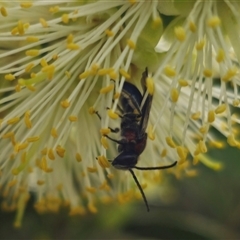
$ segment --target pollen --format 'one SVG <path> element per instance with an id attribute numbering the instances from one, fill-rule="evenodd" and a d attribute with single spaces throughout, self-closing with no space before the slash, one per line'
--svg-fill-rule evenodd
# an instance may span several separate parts
<path id="1" fill-rule="evenodd" d="M 55 160 L 55 157 L 54 152 L 52 148 L 51 147 L 48 151 L 48 158 L 51 160 Z"/>
<path id="2" fill-rule="evenodd" d="M 8 124 L 10 125 L 18 123 L 20 121 L 20 117 L 15 117 L 13 118 L 8 120 L 7 123 Z"/>
<path id="3" fill-rule="evenodd" d="M 128 79 L 128 81 L 131 77 L 130 74 L 127 73 L 124 69 L 120 69 L 119 71 L 122 76 L 126 78 L 124 79 Z"/>
<path id="4" fill-rule="evenodd" d="M 146 84 L 148 92 L 150 95 L 153 95 L 154 91 L 154 83 L 153 78 L 148 77 L 146 80 Z"/>
<path id="5" fill-rule="evenodd" d="M 116 92 L 113 97 L 113 99 L 118 99 L 119 98 L 121 94 L 118 92 Z"/>
<path id="6" fill-rule="evenodd" d="M 108 146 L 108 142 L 106 138 L 107 137 L 102 136 L 101 138 L 101 142 L 102 146 L 106 149 L 108 149 L 109 145 Z"/>
<path id="7" fill-rule="evenodd" d="M 111 79 L 112 80 L 116 80 L 118 77 L 118 75 L 114 70 L 108 73 L 108 74 Z"/>
<path id="8" fill-rule="evenodd" d="M 26 56 L 34 57 L 39 55 L 39 53 L 40 53 L 38 49 L 30 49 L 32 50 L 28 50 L 25 52 Z"/>
<path id="9" fill-rule="evenodd" d="M 59 6 L 53 6 L 55 7 L 50 7 L 49 12 L 53 13 L 57 13 L 59 10 Z"/>
<path id="10" fill-rule="evenodd" d="M 179 91 L 175 88 L 174 88 L 172 89 L 171 90 L 171 98 L 172 102 L 176 103 L 178 99 L 179 95 Z"/>
<path id="11" fill-rule="evenodd" d="M 25 113 L 24 120 L 25 124 L 28 129 L 30 129 L 32 127 L 32 123 L 30 119 L 30 111 L 28 111 Z"/>
<path id="12" fill-rule="evenodd" d="M 181 87 L 185 87 L 189 85 L 187 81 L 188 80 L 183 79 L 179 79 L 178 82 Z"/>
<path id="13" fill-rule="evenodd" d="M 177 152 L 177 153 L 181 160 L 186 160 L 187 154 L 188 153 L 187 149 L 181 146 L 179 146 L 176 148 Z"/>
<path id="14" fill-rule="evenodd" d="M 25 72 L 30 72 L 33 67 L 34 67 L 34 63 L 29 63 L 25 68 Z"/>
<path id="15" fill-rule="evenodd" d="M 96 188 L 92 187 L 86 187 L 86 189 L 89 193 L 93 193 L 93 195 L 96 191 Z"/>
<path id="16" fill-rule="evenodd" d="M 113 119 L 117 119 L 119 116 L 117 113 L 113 112 L 112 108 L 111 110 L 110 108 L 107 112 L 108 116 Z"/>
<path id="17" fill-rule="evenodd" d="M 67 14 L 63 14 L 61 18 L 63 23 L 67 24 L 69 21 L 69 15 Z"/>
<path id="18" fill-rule="evenodd" d="M 90 71 L 86 71 L 84 72 L 79 75 L 79 79 L 81 80 L 86 78 L 91 75 L 91 72 Z"/>
<path id="19" fill-rule="evenodd" d="M 204 69 L 203 73 L 205 77 L 212 77 L 213 74 L 211 69 Z"/>
<path id="20" fill-rule="evenodd" d="M 25 33 L 23 23 L 22 21 L 18 21 L 18 27 L 17 25 L 19 35 L 23 35 Z"/>
<path id="21" fill-rule="evenodd" d="M 70 122 L 76 122 L 78 119 L 78 117 L 74 115 L 70 115 L 68 118 Z"/>
<path id="22" fill-rule="evenodd" d="M 235 139 L 234 135 L 232 134 L 227 137 L 227 141 L 229 145 L 234 147 L 237 146 L 237 141 Z"/>
<path id="23" fill-rule="evenodd" d="M 99 64 L 95 63 L 91 66 L 91 74 L 95 75 L 95 73 L 96 75 L 100 67 Z"/>
<path id="24" fill-rule="evenodd" d="M 186 33 L 184 28 L 182 27 L 175 27 L 174 30 L 175 35 L 178 40 L 182 42 L 184 41 L 186 37 Z"/>
<path id="25" fill-rule="evenodd" d="M 222 62 L 225 58 L 225 53 L 223 49 L 219 49 L 216 57 L 216 61 L 219 63 Z"/>
<path id="26" fill-rule="evenodd" d="M 34 92 L 35 90 L 36 92 L 36 88 L 32 85 L 28 85 L 26 86 L 28 90 L 29 88 L 29 90 Z"/>
<path id="27" fill-rule="evenodd" d="M 40 18 L 39 21 L 42 26 L 42 27 L 47 28 L 48 27 L 48 23 L 47 22 L 44 18 Z"/>
<path id="28" fill-rule="evenodd" d="M 20 4 L 21 8 L 29 8 L 33 5 L 32 4 L 31 2 L 23 2 L 21 3 Z"/>
<path id="29" fill-rule="evenodd" d="M 4 76 L 5 80 L 11 81 L 15 79 L 15 76 L 12 74 L 8 74 Z"/>
<path id="30" fill-rule="evenodd" d="M 11 181 L 8 183 L 8 186 L 9 188 L 12 187 L 17 184 L 17 180 L 16 179 Z"/>
<path id="31" fill-rule="evenodd" d="M 171 137 L 166 137 L 166 142 L 171 148 L 175 148 L 176 146 L 176 145 Z"/>
<path id="32" fill-rule="evenodd" d="M 15 91 L 18 92 L 20 92 L 21 91 L 21 87 L 18 83 L 15 87 Z"/>
<path id="33" fill-rule="evenodd" d="M 14 151 L 17 152 L 18 152 L 27 148 L 29 143 L 27 141 L 23 143 L 17 143 L 14 147 Z"/>
<path id="34" fill-rule="evenodd" d="M 168 149 L 164 148 L 161 153 L 160 155 L 161 157 L 165 157 L 167 154 L 167 150 Z"/>
<path id="35" fill-rule="evenodd" d="M 27 41 L 31 43 L 40 41 L 39 40 L 39 38 L 35 36 L 27 36 L 26 38 L 26 42 Z"/>
<path id="36" fill-rule="evenodd" d="M 130 39 L 127 40 L 127 46 L 128 44 L 129 48 L 134 50 L 136 47 L 136 46 L 135 42 Z"/>
<path id="37" fill-rule="evenodd" d="M 201 127 L 200 126 L 199 131 L 203 134 L 207 133 L 208 129 L 208 126 L 205 125 Z"/>
<path id="38" fill-rule="evenodd" d="M 105 156 L 100 156 L 97 158 L 99 165 L 103 168 L 109 168 L 110 167 L 110 163 L 109 162 L 106 158 Z"/>
<path id="39" fill-rule="evenodd" d="M 0 9 L 0 11 L 3 17 L 6 17 L 8 14 L 6 8 L 2 6 Z"/>
<path id="40" fill-rule="evenodd" d="M 14 132 L 9 132 L 5 133 L 2 137 L 4 139 L 10 138 L 14 136 Z"/>
<path id="41" fill-rule="evenodd" d="M 218 114 L 219 114 L 223 113 L 226 109 L 226 104 L 222 104 L 220 105 L 215 109 L 215 113 Z"/>
<path id="42" fill-rule="evenodd" d="M 63 158 L 66 150 L 59 145 L 56 147 L 56 151 L 59 157 Z"/>
<path id="43" fill-rule="evenodd" d="M 77 44 L 73 43 L 69 43 L 68 45 L 67 43 L 67 49 L 72 50 L 79 50 L 80 48 L 81 47 Z"/>
<path id="44" fill-rule="evenodd" d="M 45 58 L 42 58 L 40 61 L 40 63 L 43 68 L 47 66 L 48 66 L 48 64 Z M 46 68 L 45 73 L 47 70 Z"/>
<path id="45" fill-rule="evenodd" d="M 189 27 L 190 31 L 195 32 L 196 32 L 197 28 L 196 24 L 194 22 L 190 21 L 189 23 Z"/>
<path id="46" fill-rule="evenodd" d="M 197 112 L 192 114 L 191 117 L 193 120 L 197 120 L 200 119 L 201 115 L 201 112 L 199 111 Z"/>
<path id="47" fill-rule="evenodd" d="M 214 122 L 215 118 L 215 114 L 213 110 L 210 110 L 208 113 L 208 122 L 210 123 Z"/>
<path id="48" fill-rule="evenodd" d="M 91 115 L 96 113 L 96 112 L 93 106 L 88 109 L 89 114 L 91 114 Z"/>
<path id="49" fill-rule="evenodd" d="M 71 208 L 70 213 L 69 211 L 69 216 L 82 215 L 84 215 L 86 213 L 85 209 L 81 206 L 76 206 L 78 207 Z"/>
<path id="50" fill-rule="evenodd" d="M 104 94 L 108 93 L 114 89 L 114 85 L 112 84 L 109 85 L 109 86 L 102 88 L 101 87 L 100 94 Z"/>
<path id="51" fill-rule="evenodd" d="M 12 169 L 11 173 L 15 176 L 19 174 L 19 172 L 20 172 L 18 168 L 13 168 L 15 169 Z"/>
<path id="52" fill-rule="evenodd" d="M 87 167 L 87 171 L 91 173 L 93 173 L 97 172 L 97 168 L 95 167 Z"/>
<path id="53" fill-rule="evenodd" d="M 206 153 L 207 152 L 207 148 L 205 142 L 204 143 L 201 139 L 199 142 L 199 149 L 201 153 Z"/>
<path id="54" fill-rule="evenodd" d="M 102 128 L 101 130 L 100 128 L 100 133 L 103 135 L 107 135 L 112 131 L 108 128 Z"/>
<path id="55" fill-rule="evenodd" d="M 51 136 L 55 138 L 59 137 L 58 136 L 57 129 L 56 128 L 52 128 L 51 131 Z"/>
<path id="56" fill-rule="evenodd" d="M 112 30 L 108 29 L 106 31 L 105 29 L 105 34 L 109 37 L 110 37 L 114 36 L 114 32 Z"/>
<path id="57" fill-rule="evenodd" d="M 236 75 L 238 71 L 236 67 L 235 67 L 228 69 L 225 75 L 221 78 L 224 82 L 228 82 L 229 81 Z"/>
<path id="58" fill-rule="evenodd" d="M 148 134 L 148 138 L 152 140 L 156 139 L 155 138 L 155 132 L 154 134 L 152 125 L 149 125 L 148 129 L 148 133 L 146 134 Z"/>
<path id="59" fill-rule="evenodd" d="M 201 50 L 202 50 L 205 45 L 205 40 L 201 40 L 197 43 L 196 44 L 195 48 L 196 46 L 196 50 L 200 51 Z"/>
<path id="60" fill-rule="evenodd" d="M 173 77 L 177 74 L 176 73 L 175 69 L 171 68 L 170 66 L 166 66 L 164 69 L 165 74 L 169 77 Z"/>
<path id="61" fill-rule="evenodd" d="M 61 101 L 61 106 L 66 109 L 67 108 L 70 106 L 70 101 L 69 103 L 68 99 L 67 99 L 63 101 Z"/>
<path id="62" fill-rule="evenodd" d="M 18 28 L 16 27 L 11 30 L 11 34 L 14 35 L 18 34 Z"/>
<path id="63" fill-rule="evenodd" d="M 162 19 L 159 17 L 155 17 L 152 22 L 151 27 L 154 29 L 158 28 L 162 23 Z"/>
<path id="64" fill-rule="evenodd" d="M 78 153 L 76 153 L 75 156 L 75 158 L 77 162 L 81 162 L 82 160 L 82 158 L 80 154 Z"/>
<path id="65" fill-rule="evenodd" d="M 93 203 L 89 203 L 88 206 L 89 211 L 94 214 L 98 212 L 97 208 L 96 207 Z"/>
<path id="66" fill-rule="evenodd" d="M 207 20 L 207 25 L 212 28 L 214 28 L 220 25 L 221 23 L 221 21 L 219 17 L 217 16 L 213 16 Z"/>
<path id="67" fill-rule="evenodd" d="M 34 136 L 32 137 L 28 137 L 27 140 L 29 142 L 35 142 L 39 140 L 41 138 L 38 136 Z"/>

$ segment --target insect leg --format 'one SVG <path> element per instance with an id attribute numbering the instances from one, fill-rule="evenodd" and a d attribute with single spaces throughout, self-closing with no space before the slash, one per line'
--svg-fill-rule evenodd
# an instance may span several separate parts
<path id="1" fill-rule="evenodd" d="M 125 144 L 120 140 L 117 140 L 112 138 L 107 135 L 104 135 L 104 136 L 112 141 L 117 143 L 121 145 Z"/>
<path id="2" fill-rule="evenodd" d="M 177 162 L 176 160 L 173 164 L 165 166 L 151 167 L 141 167 L 135 166 L 131 167 L 139 170 L 158 170 L 165 169 L 173 167 L 177 164 Z"/>
<path id="3" fill-rule="evenodd" d="M 140 184 L 133 170 L 132 169 L 128 169 L 132 175 L 134 180 L 138 187 L 145 203 L 148 213 L 150 211 L 146 197 Z"/>

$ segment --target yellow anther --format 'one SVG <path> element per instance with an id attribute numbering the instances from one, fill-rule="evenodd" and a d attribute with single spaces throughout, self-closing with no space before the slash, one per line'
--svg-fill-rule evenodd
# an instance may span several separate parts
<path id="1" fill-rule="evenodd" d="M 18 28 L 16 27 L 12 29 L 11 32 L 12 35 L 16 35 L 20 32 L 18 32 Z"/>
<path id="2" fill-rule="evenodd" d="M 55 70 L 55 66 L 52 64 L 51 65 L 47 65 L 43 67 L 42 67 L 41 71 L 45 73 L 52 72 L 56 71 Z"/>
<path id="3" fill-rule="evenodd" d="M 208 113 L 208 122 L 210 123 L 214 122 L 215 118 L 215 114 L 213 110 L 210 110 Z"/>
<path id="4" fill-rule="evenodd" d="M 152 22 L 151 27 L 154 29 L 158 28 L 162 23 L 162 19 L 159 17 L 155 17 Z"/>
<path id="5" fill-rule="evenodd" d="M 106 137 L 102 136 L 101 138 L 101 142 L 102 146 L 106 149 L 108 149 L 109 146 L 107 141 Z"/>
<path id="6" fill-rule="evenodd" d="M 81 47 L 77 44 L 73 43 L 69 43 L 68 45 L 67 43 L 67 49 L 72 50 L 79 50 L 80 48 Z"/>
<path id="7" fill-rule="evenodd" d="M 200 51 L 198 50 L 202 50 L 205 45 L 205 40 L 201 40 L 197 43 L 196 44 L 195 46 L 196 50 Z"/>
<path id="8" fill-rule="evenodd" d="M 155 133 L 153 132 L 153 128 L 151 124 L 150 124 L 148 128 L 148 133 L 147 131 L 148 137 L 149 139 L 154 140 L 155 138 Z"/>
<path id="9" fill-rule="evenodd" d="M 53 13 L 57 13 L 59 10 L 59 6 L 53 6 L 55 7 L 50 7 L 49 12 Z"/>
<path id="10" fill-rule="evenodd" d="M 34 136 L 32 137 L 28 137 L 27 140 L 29 142 L 35 142 L 39 140 L 41 138 L 38 136 Z"/>
<path id="11" fill-rule="evenodd" d="M 43 180 L 37 180 L 37 185 L 42 186 L 40 185 L 44 185 L 45 181 Z"/>
<path id="12" fill-rule="evenodd" d="M 71 76 L 71 74 L 69 71 L 65 71 L 65 74 L 68 78 L 69 80 Z"/>
<path id="13" fill-rule="evenodd" d="M 199 160 L 205 165 L 209 168 L 214 169 L 212 170 L 218 171 L 222 169 L 223 168 L 223 164 L 218 162 L 213 161 L 212 159 L 207 156 L 203 155 L 202 154 Z"/>
<path id="14" fill-rule="evenodd" d="M 58 155 L 58 156 L 63 158 L 66 150 L 59 145 L 56 147 L 56 151 Z"/>
<path id="15" fill-rule="evenodd" d="M 18 21 L 18 25 L 17 26 L 19 35 L 23 35 L 25 33 L 23 25 L 23 22 L 22 21 Z"/>
<path id="16" fill-rule="evenodd" d="M 117 119 L 119 117 L 117 113 L 116 113 L 112 111 L 114 110 L 110 109 L 106 111 L 108 112 L 107 113 L 109 117 L 113 119 Z"/>
<path id="17" fill-rule="evenodd" d="M 14 136 L 14 132 L 9 132 L 5 133 L 2 137 L 4 139 L 10 138 Z"/>
<path id="18" fill-rule="evenodd" d="M 87 167 L 87 171 L 91 173 L 94 173 L 98 171 L 96 167 Z"/>
<path id="19" fill-rule="evenodd" d="M 28 111 L 25 113 L 24 120 L 26 127 L 30 129 L 32 127 L 32 123 L 30 119 L 30 111 Z"/>
<path id="20" fill-rule="evenodd" d="M 210 140 L 209 145 L 216 148 L 221 149 L 225 147 L 225 143 L 220 141 L 211 141 Z"/>
<path id="21" fill-rule="evenodd" d="M 86 189 L 89 193 L 93 193 L 93 195 L 96 191 L 96 188 L 92 187 L 86 187 Z"/>
<path id="22" fill-rule="evenodd" d="M 106 158 L 105 156 L 100 156 L 97 158 L 98 160 L 99 165 L 103 168 L 109 168 L 110 167 L 110 163 L 109 162 Z"/>
<path id="23" fill-rule="evenodd" d="M 68 118 L 70 122 L 76 122 L 78 119 L 78 117 L 74 115 L 70 115 Z"/>
<path id="24" fill-rule="evenodd" d="M 93 203 L 89 203 L 88 206 L 88 210 L 92 213 L 94 214 L 98 212 L 97 208 L 95 206 Z"/>
<path id="25" fill-rule="evenodd" d="M 8 14 L 6 8 L 2 6 L 0 9 L 0 11 L 3 17 L 6 17 Z"/>
<path id="26" fill-rule="evenodd" d="M 44 67 L 48 66 L 48 64 L 45 58 L 42 58 L 40 61 L 41 66 Z M 46 71 L 45 70 L 45 72 L 46 72 Z"/>
<path id="27" fill-rule="evenodd" d="M 26 38 L 26 42 L 27 41 L 31 43 L 40 41 L 39 40 L 39 38 L 34 36 L 27 36 Z"/>
<path id="28" fill-rule="evenodd" d="M 28 23 L 25 23 L 23 24 L 23 28 L 26 30 L 30 27 L 30 23 L 26 22 Z"/>
<path id="29" fill-rule="evenodd" d="M 233 106 L 237 107 L 240 103 L 240 100 L 236 99 L 234 100 L 233 101 Z"/>
<path id="30" fill-rule="evenodd" d="M 64 108 L 68 108 L 70 105 L 70 101 L 69 103 L 68 99 L 67 99 L 63 101 L 61 101 L 61 106 Z"/>
<path id="31" fill-rule="evenodd" d="M 207 152 L 207 148 L 205 142 L 204 143 L 201 139 L 199 142 L 199 149 L 201 153 L 206 153 Z"/>
<path id="32" fill-rule="evenodd" d="M 21 87 L 18 83 L 15 87 L 15 91 L 18 92 L 20 92 L 21 91 Z"/>
<path id="33" fill-rule="evenodd" d="M 110 173 L 108 175 L 107 173 L 107 177 L 110 179 L 113 179 L 114 177 L 114 175 Z"/>
<path id="34" fill-rule="evenodd" d="M 109 77 L 113 80 L 116 80 L 118 77 L 118 75 L 114 70 L 108 73 Z"/>
<path id="35" fill-rule="evenodd" d="M 172 89 L 171 90 L 171 98 L 172 102 L 175 102 L 173 103 L 177 102 L 179 96 L 179 92 L 178 89 L 174 88 Z"/>
<path id="36" fill-rule="evenodd" d="M 34 67 L 34 63 L 29 63 L 25 68 L 25 72 L 30 72 L 33 67 Z"/>
<path id="37" fill-rule="evenodd" d="M 48 151 L 48 158 L 51 160 L 55 160 L 55 157 L 54 152 L 52 148 L 51 147 Z"/>
<path id="38" fill-rule="evenodd" d="M 136 47 L 136 46 L 135 42 L 130 39 L 127 40 L 127 45 L 128 45 L 130 49 L 135 49 Z"/>
<path id="39" fill-rule="evenodd" d="M 177 152 L 177 153 L 181 160 L 185 160 L 187 156 L 188 151 L 187 150 L 187 149 L 181 146 L 179 146 L 176 148 Z"/>
<path id="40" fill-rule="evenodd" d="M 67 44 L 69 44 L 73 42 L 73 38 L 74 38 L 73 34 L 69 34 L 67 37 Z"/>
<path id="41" fill-rule="evenodd" d="M 189 27 L 190 31 L 195 32 L 196 32 L 197 27 L 195 23 L 191 21 L 189 23 Z"/>
<path id="42" fill-rule="evenodd" d="M 86 78 L 91 75 L 91 72 L 90 71 L 86 71 L 84 72 L 79 75 L 79 79 L 81 79 L 81 80 Z"/>
<path id="43" fill-rule="evenodd" d="M 57 60 L 58 59 L 58 55 L 56 54 L 55 53 L 52 57 L 53 60 Z"/>
<path id="44" fill-rule="evenodd" d="M 78 153 L 76 153 L 75 158 L 77 161 L 77 162 L 81 162 L 82 160 L 82 158 L 80 154 Z"/>
<path id="45" fill-rule="evenodd" d="M 114 85 L 113 84 L 109 84 L 111 85 L 101 88 L 100 93 L 100 94 L 104 94 L 108 93 L 114 89 Z"/>
<path id="46" fill-rule="evenodd" d="M 219 63 L 222 62 L 225 58 L 225 53 L 223 49 L 219 49 L 216 57 L 216 61 Z"/>
<path id="47" fill-rule="evenodd" d="M 188 80 L 183 79 L 179 79 L 178 82 L 181 87 L 185 87 L 189 85 L 187 81 Z"/>
<path id="48" fill-rule="evenodd" d="M 29 88 L 29 90 L 34 92 L 35 90 L 36 92 L 36 88 L 32 85 L 28 85 L 26 86 L 28 90 Z"/>
<path id="49" fill-rule="evenodd" d="M 13 168 L 15 169 L 12 169 L 11 173 L 16 176 L 17 175 L 18 175 L 20 171 L 19 170 L 18 168 Z"/>
<path id="50" fill-rule="evenodd" d="M 113 70 L 114 72 L 114 68 L 102 68 L 100 69 L 99 69 L 97 73 L 98 75 L 103 76 L 112 72 Z"/>
<path id="51" fill-rule="evenodd" d="M 91 70 L 91 74 L 95 74 L 93 75 L 97 74 L 98 71 L 100 67 L 100 65 L 96 63 L 94 63 L 93 65 L 92 63 Z"/>
<path id="52" fill-rule="evenodd" d="M 120 69 L 119 71 L 122 76 L 126 78 L 124 79 L 130 79 L 131 78 L 130 74 L 127 73 L 124 69 Z"/>
<path id="53" fill-rule="evenodd" d="M 47 22 L 44 18 L 40 18 L 39 21 L 41 23 L 42 27 L 46 28 L 47 26 L 48 28 L 48 23 Z"/>
<path id="54" fill-rule="evenodd" d="M 102 128 L 101 130 L 100 128 L 100 132 L 102 135 L 106 135 L 110 133 L 112 131 L 108 128 Z"/>
<path id="55" fill-rule="evenodd" d="M 114 36 L 114 32 L 112 30 L 108 29 L 106 30 L 105 31 L 106 35 L 109 37 L 110 37 Z"/>
<path id="56" fill-rule="evenodd" d="M 220 105 L 215 109 L 215 113 L 218 114 L 223 113 L 226 109 L 226 104 L 222 104 Z"/>
<path id="57" fill-rule="evenodd" d="M 146 82 L 146 86 L 149 94 L 152 95 L 153 95 L 154 91 L 154 83 L 153 78 L 147 77 Z"/>
<path id="58" fill-rule="evenodd" d="M 187 176 L 190 177 L 194 177 L 198 176 L 198 171 L 196 170 L 187 170 L 186 173 Z"/>
<path id="59" fill-rule="evenodd" d="M 39 55 L 39 50 L 37 49 L 30 49 L 32 50 L 28 50 L 25 52 L 26 56 L 34 57 Z"/>
<path id="60" fill-rule="evenodd" d="M 4 76 L 5 80 L 11 81 L 15 79 L 15 76 L 12 74 L 8 74 Z"/>
<path id="61" fill-rule="evenodd" d="M 21 157 L 21 161 L 22 163 L 26 163 L 26 151 L 22 153 Z"/>
<path id="62" fill-rule="evenodd" d="M 17 184 L 17 180 L 16 179 L 11 181 L 8 183 L 8 186 L 9 188 L 12 187 Z"/>
<path id="63" fill-rule="evenodd" d="M 95 107 L 90 107 L 88 110 L 88 111 L 91 115 L 96 113 L 95 109 L 93 108 Z"/>
<path id="64" fill-rule="evenodd" d="M 212 77 L 213 73 L 211 69 L 204 69 L 203 73 L 205 77 Z"/>
<path id="65" fill-rule="evenodd" d="M 10 125 L 15 124 L 20 121 L 20 117 L 15 117 L 13 118 L 8 120 L 7 123 L 8 124 Z"/>
<path id="66" fill-rule="evenodd" d="M 118 99 L 119 98 L 121 94 L 118 92 L 116 92 L 113 97 L 113 99 Z"/>
<path id="67" fill-rule="evenodd" d="M 14 151 L 17 152 L 21 151 L 22 150 L 27 148 L 29 143 L 27 141 L 23 143 L 16 143 L 14 147 Z"/>
<path id="68" fill-rule="evenodd" d="M 176 145 L 171 137 L 166 137 L 166 142 L 171 148 L 175 148 L 176 146 Z"/>
<path id="69" fill-rule="evenodd" d="M 199 111 L 197 112 L 192 114 L 191 117 L 193 120 L 198 120 L 201 116 L 201 112 Z"/>
<path id="70" fill-rule="evenodd" d="M 172 67 L 168 66 L 167 65 L 164 69 L 164 73 L 169 77 L 174 77 L 176 74 L 175 68 L 174 70 Z"/>
<path id="71" fill-rule="evenodd" d="M 203 134 L 207 133 L 208 129 L 209 128 L 205 125 L 201 127 L 200 126 L 199 131 Z"/>
<path id="72" fill-rule="evenodd" d="M 56 128 L 52 128 L 51 131 L 51 136 L 55 138 L 59 137 L 58 136 L 57 129 Z"/>
<path id="73" fill-rule="evenodd" d="M 161 157 L 165 157 L 167 154 L 167 150 L 168 149 L 164 148 L 161 153 L 161 155 L 160 153 Z"/>
<path id="74" fill-rule="evenodd" d="M 228 82 L 229 81 L 236 75 L 238 71 L 236 67 L 235 67 L 228 69 L 224 76 L 221 78 L 224 82 Z"/>
<path id="75" fill-rule="evenodd" d="M 184 28 L 182 27 L 176 27 L 174 28 L 174 32 L 175 34 L 177 39 L 182 42 L 183 41 L 184 41 L 186 37 L 186 33 Z"/>
<path id="76" fill-rule="evenodd" d="M 66 24 L 69 22 L 69 15 L 67 14 L 63 14 L 61 18 L 62 18 L 62 22 Z"/>
<path id="77" fill-rule="evenodd" d="M 32 6 L 32 2 L 28 1 L 30 2 L 24 2 L 20 3 L 21 8 L 30 8 Z"/>
<path id="78" fill-rule="evenodd" d="M 69 211 L 69 216 L 82 215 L 83 215 L 87 212 L 86 211 L 82 206 L 76 206 L 78 207 L 71 208 L 70 213 Z"/>
<path id="79" fill-rule="evenodd" d="M 210 27 L 214 28 L 220 25 L 221 23 L 221 21 L 219 17 L 217 16 L 213 16 L 207 20 L 207 25 Z"/>
<path id="80" fill-rule="evenodd" d="M 41 150 L 41 154 L 44 155 L 46 155 L 48 151 L 48 150 L 49 149 L 45 148 Z"/>
<path id="81" fill-rule="evenodd" d="M 237 141 L 235 139 L 234 135 L 230 134 L 232 135 L 230 135 L 227 137 L 227 141 L 229 145 L 235 147 L 233 146 L 237 146 Z"/>

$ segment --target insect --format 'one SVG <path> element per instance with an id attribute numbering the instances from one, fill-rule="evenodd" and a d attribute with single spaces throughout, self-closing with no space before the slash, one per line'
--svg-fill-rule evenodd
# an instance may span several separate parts
<path id="1" fill-rule="evenodd" d="M 117 140 L 107 135 L 104 136 L 118 144 L 118 150 L 119 154 L 111 163 L 116 169 L 127 170 L 131 173 L 134 180 L 141 194 L 146 206 L 148 212 L 149 210 L 149 206 L 146 197 L 142 188 L 133 170 L 133 169 L 142 170 L 154 170 L 165 169 L 173 167 L 177 164 L 177 161 L 170 165 L 165 166 L 149 167 L 140 167 L 136 166 L 138 161 L 139 157 L 145 149 L 147 141 L 147 136 L 146 129 L 147 127 L 152 103 L 153 95 L 148 94 L 145 101 L 142 99 L 147 91 L 146 82 L 148 75 L 148 69 L 146 68 L 142 75 L 141 83 L 143 90 L 143 96 L 140 92 L 137 87 L 132 84 L 128 82 L 125 82 L 119 99 L 119 105 L 121 121 L 120 130 L 121 139 Z"/>

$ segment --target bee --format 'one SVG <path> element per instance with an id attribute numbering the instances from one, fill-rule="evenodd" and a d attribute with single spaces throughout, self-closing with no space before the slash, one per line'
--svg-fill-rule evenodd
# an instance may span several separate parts
<path id="1" fill-rule="evenodd" d="M 170 165 L 153 167 L 140 167 L 135 165 L 138 163 L 139 157 L 145 149 L 147 142 L 147 136 L 146 129 L 148 124 L 149 118 L 153 97 L 154 96 L 148 93 L 145 101 L 143 98 L 147 91 L 146 82 L 148 75 L 148 69 L 146 68 L 142 75 L 141 83 L 143 90 L 143 94 L 141 94 L 137 87 L 129 82 L 125 82 L 123 86 L 119 101 L 120 116 L 121 120 L 120 131 L 121 139 L 117 140 L 107 135 L 105 137 L 118 144 L 118 152 L 119 154 L 114 160 L 110 161 L 113 167 L 117 169 L 124 170 L 128 170 L 131 174 L 141 194 L 146 206 L 148 212 L 149 211 L 149 207 L 147 199 L 141 186 L 133 170 L 133 169 L 142 170 L 156 170 L 165 169 L 173 167 L 177 164 L 177 161 Z"/>

